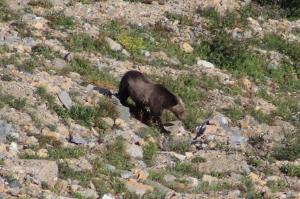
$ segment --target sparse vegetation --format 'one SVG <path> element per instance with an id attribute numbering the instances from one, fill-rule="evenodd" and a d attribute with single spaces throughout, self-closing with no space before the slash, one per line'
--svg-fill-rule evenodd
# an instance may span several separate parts
<path id="1" fill-rule="evenodd" d="M 62 13 L 64 12 L 54 12 L 47 16 L 47 18 L 49 21 L 50 28 L 51 27 L 57 29 L 70 29 L 74 28 L 75 24 L 76 24 L 74 18 L 69 16 L 66 16 Z"/>
<path id="2" fill-rule="evenodd" d="M 48 9 L 53 7 L 53 3 L 52 5 L 51 1 L 47 0 L 30 0 L 28 3 L 28 5 L 32 6 L 36 6 L 44 8 L 47 8 Z"/>
<path id="3" fill-rule="evenodd" d="M 143 154 L 144 160 L 147 165 L 151 165 L 153 162 L 153 160 L 158 151 L 158 148 L 156 144 L 152 142 L 149 143 L 143 146 Z"/>
<path id="4" fill-rule="evenodd" d="M 286 164 L 281 167 L 280 168 L 281 171 L 289 176 L 295 176 L 300 178 L 300 165 Z"/>
<path id="5" fill-rule="evenodd" d="M 130 169 L 132 166 L 132 164 L 130 160 L 130 157 L 126 154 L 125 150 L 126 144 L 122 138 L 117 138 L 111 145 L 107 146 L 107 150 L 102 153 L 103 157 L 107 160 L 107 162 L 115 166 L 120 169 Z"/>
<path id="6" fill-rule="evenodd" d="M 78 158 L 85 155 L 86 154 L 86 150 L 83 148 L 73 147 L 75 148 L 52 148 L 48 150 L 49 158 L 52 159 L 59 159 L 74 158 Z"/>

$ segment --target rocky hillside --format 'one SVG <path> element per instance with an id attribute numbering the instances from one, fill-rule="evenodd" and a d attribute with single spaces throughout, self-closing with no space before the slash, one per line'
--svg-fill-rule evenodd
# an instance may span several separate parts
<path id="1" fill-rule="evenodd" d="M 300 34 L 299 5 L 296 0 L 288 5 L 287 1 L 189 0 L 0 0 L 0 198 L 38 198 L 55 199 L 76 198 L 80 199 L 147 198 L 185 199 L 190 198 L 281 198 L 300 198 Z M 132 117 L 127 107 L 123 107 L 116 97 L 109 98 L 97 88 L 104 88 L 116 93 L 120 79 L 125 72 L 132 69 L 139 70 L 183 98 L 186 108 L 186 119 L 180 123 L 170 112 L 164 112 L 163 119 L 170 135 L 160 134 L 155 126 L 149 126 Z M 196 126 L 207 118 L 211 121 L 203 135 L 194 140 Z"/>

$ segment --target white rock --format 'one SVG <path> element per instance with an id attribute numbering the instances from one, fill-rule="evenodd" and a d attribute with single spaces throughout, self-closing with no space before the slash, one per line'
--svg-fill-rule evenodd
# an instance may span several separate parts
<path id="1" fill-rule="evenodd" d="M 132 158 L 141 159 L 143 158 L 143 151 L 141 147 L 137 145 L 133 144 L 127 144 L 126 151 Z"/>
<path id="2" fill-rule="evenodd" d="M 215 68 L 214 64 L 211 63 L 207 61 L 203 60 L 198 60 L 197 63 L 197 65 L 205 68 Z"/>
<path id="3" fill-rule="evenodd" d="M 105 40 L 109 46 L 111 50 L 116 51 L 122 51 L 122 49 L 123 49 L 121 45 L 112 39 L 108 37 L 106 37 Z"/>

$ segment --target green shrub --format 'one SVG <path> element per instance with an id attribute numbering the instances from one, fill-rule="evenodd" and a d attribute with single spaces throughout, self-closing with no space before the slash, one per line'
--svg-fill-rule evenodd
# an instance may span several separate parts
<path id="1" fill-rule="evenodd" d="M 89 185 L 90 181 L 93 176 L 93 174 L 89 171 L 75 171 L 71 168 L 66 165 L 68 164 L 62 163 L 58 165 L 59 171 L 59 177 L 66 180 L 70 179 L 74 179 L 79 181 L 81 186 L 87 187 Z"/>
<path id="2" fill-rule="evenodd" d="M 66 16 L 62 13 L 64 12 L 55 12 L 46 17 L 49 21 L 49 23 L 50 27 L 58 29 L 73 29 L 76 24 L 74 18 L 69 16 Z"/>
<path id="3" fill-rule="evenodd" d="M 89 126 L 90 124 L 91 126 L 94 121 L 97 113 L 95 109 L 95 108 L 87 106 L 83 106 L 75 105 L 76 106 L 72 106 L 69 112 L 71 118 L 74 118 L 72 119 L 83 121 L 84 123 L 85 124 Z"/>
<path id="4" fill-rule="evenodd" d="M 281 167 L 280 166 L 280 170 L 284 173 L 289 176 L 295 176 L 300 178 L 300 165 L 286 164 L 284 165 Z"/>
<path id="5" fill-rule="evenodd" d="M 286 160 L 293 161 L 299 158 L 300 158 L 300 136 L 296 134 L 296 137 L 293 137 L 289 136 L 282 140 L 282 141 L 281 145 L 275 148 L 274 151 L 273 156 L 278 160 Z"/>
<path id="6" fill-rule="evenodd" d="M 237 124 L 237 121 L 242 119 L 244 115 L 244 113 L 242 109 L 243 108 L 241 108 L 237 106 L 231 106 L 233 107 L 229 107 L 225 109 L 223 109 L 224 114 L 231 119 L 233 123 Z"/>
<path id="7" fill-rule="evenodd" d="M 126 152 L 126 145 L 125 141 L 121 138 L 118 137 L 112 144 L 107 147 L 106 151 L 104 151 L 103 156 L 107 161 L 109 163 L 115 166 L 119 169 L 130 169 L 132 166 L 132 164 L 129 157 Z"/>
<path id="8" fill-rule="evenodd" d="M 196 156 L 198 157 L 194 157 L 191 161 L 193 163 L 201 163 L 206 162 L 206 159 L 200 156 Z"/>
<path id="9" fill-rule="evenodd" d="M 73 148 L 52 148 L 48 149 L 49 158 L 52 159 L 63 159 L 78 158 L 85 155 L 86 154 L 86 150 L 82 148 L 75 147 Z"/>
<path id="10" fill-rule="evenodd" d="M 144 160 L 147 165 L 151 165 L 153 163 L 153 159 L 157 153 L 158 152 L 158 148 L 156 144 L 152 142 L 149 143 L 143 146 L 143 154 Z"/>

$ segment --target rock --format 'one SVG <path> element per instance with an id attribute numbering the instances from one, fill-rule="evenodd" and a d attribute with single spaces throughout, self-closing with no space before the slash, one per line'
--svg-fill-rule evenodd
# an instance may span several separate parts
<path id="1" fill-rule="evenodd" d="M 246 161 L 245 161 L 243 156 L 235 154 L 225 154 L 224 152 L 212 151 L 205 152 L 201 151 L 199 151 L 194 155 L 196 156 L 200 156 L 206 159 L 206 162 L 200 163 L 202 164 L 197 164 L 199 171 L 207 173 L 214 172 L 244 172 L 249 173 L 250 169 Z M 222 164 L 218 163 L 222 162 Z"/>
<path id="2" fill-rule="evenodd" d="M 29 145 L 33 145 L 38 144 L 38 141 L 34 136 L 30 136 L 26 138 L 25 143 L 25 144 Z"/>
<path id="3" fill-rule="evenodd" d="M 104 194 L 102 198 L 103 199 L 116 199 L 113 195 L 109 194 Z"/>
<path id="4" fill-rule="evenodd" d="M 210 184 L 213 184 L 218 182 L 218 178 L 208 175 L 204 174 L 202 178 L 202 181 L 207 182 Z"/>
<path id="5" fill-rule="evenodd" d="M 127 50 L 123 49 L 122 49 L 121 53 L 125 55 L 126 57 L 130 57 L 130 54 Z"/>
<path id="6" fill-rule="evenodd" d="M 9 147 L 9 152 L 14 155 L 17 155 L 19 152 L 17 143 L 13 142 L 12 142 Z"/>
<path id="7" fill-rule="evenodd" d="M 16 139 L 20 136 L 19 135 L 16 131 L 12 126 L 9 122 L 8 124 L 5 120 L 0 120 L 0 142 L 2 142 L 2 143 L 7 141 L 7 139 L 11 138 Z"/>
<path id="8" fill-rule="evenodd" d="M 145 195 L 146 193 L 153 192 L 154 190 L 154 188 L 148 185 L 143 184 L 139 183 L 135 180 L 134 179 L 130 179 L 130 180 L 125 183 L 127 184 L 125 184 L 128 191 L 133 192 L 138 195 L 141 196 Z"/>
<path id="9" fill-rule="evenodd" d="M 122 51 L 122 49 L 123 49 L 121 45 L 112 39 L 108 37 L 106 37 L 105 40 L 110 48 L 111 50 L 115 51 L 119 52 L 117 51 Z"/>
<path id="10" fill-rule="evenodd" d="M 198 186 L 199 184 L 199 180 L 196 178 L 192 177 L 188 177 L 183 180 L 186 180 L 188 183 L 188 187 L 194 188 Z"/>
<path id="11" fill-rule="evenodd" d="M 48 185 L 52 187 L 56 184 L 58 173 L 58 167 L 55 161 L 41 160 L 6 160 L 5 168 L 7 168 L 13 173 L 17 175 L 21 178 L 23 178 L 28 174 L 42 182 L 44 182 L 48 184 Z"/>
<path id="12" fill-rule="evenodd" d="M 81 171 L 92 170 L 93 168 L 92 166 L 86 158 L 82 157 L 78 158 L 80 159 L 68 159 L 67 162 L 68 166 L 75 171 Z"/>
<path id="13" fill-rule="evenodd" d="M 139 146 L 135 144 L 131 144 L 127 143 L 126 146 L 126 151 L 130 157 L 138 159 L 143 159 L 143 151 L 142 147 Z"/>
<path id="14" fill-rule="evenodd" d="M 13 189 L 18 189 L 22 187 L 21 183 L 16 179 L 12 179 L 14 180 L 9 181 L 9 187 Z"/>
<path id="15" fill-rule="evenodd" d="M 164 181 L 168 183 L 171 183 L 175 181 L 176 179 L 176 177 L 172 175 L 168 174 L 164 176 Z"/>
<path id="16" fill-rule="evenodd" d="M 173 152 L 172 155 L 176 158 L 181 161 L 184 161 L 186 158 L 186 156 L 184 155 Z"/>
<path id="17" fill-rule="evenodd" d="M 225 117 L 220 117 L 219 122 L 220 126 L 224 128 L 228 127 L 229 125 L 228 119 Z"/>
<path id="18" fill-rule="evenodd" d="M 214 64 L 211 63 L 207 61 L 203 60 L 198 60 L 197 63 L 198 66 L 205 68 L 215 68 Z"/>
<path id="19" fill-rule="evenodd" d="M 184 43 L 181 45 L 181 49 L 185 52 L 188 53 L 192 53 L 194 49 L 193 48 L 190 44 L 186 43 Z"/>
<path id="20" fill-rule="evenodd" d="M 144 181 L 148 178 L 149 174 L 147 171 L 139 169 L 134 169 L 133 171 L 133 175 L 139 180 L 140 180 Z"/>
<path id="21" fill-rule="evenodd" d="M 24 151 L 26 155 L 31 156 L 35 156 L 36 153 L 34 153 L 36 152 L 31 149 L 27 149 Z"/>
<path id="22" fill-rule="evenodd" d="M 181 64 L 180 60 L 176 57 L 172 57 L 168 60 L 169 62 L 169 63 L 174 65 L 177 66 L 181 65 Z"/>
<path id="23" fill-rule="evenodd" d="M 62 69 L 66 67 L 67 65 L 66 61 L 60 58 L 56 58 L 52 60 L 52 64 L 55 69 Z"/>
<path id="24" fill-rule="evenodd" d="M 134 177 L 132 172 L 128 171 L 123 171 L 125 172 L 121 172 L 121 177 L 124 179 L 128 179 Z"/>
<path id="25" fill-rule="evenodd" d="M 68 109 L 70 109 L 72 106 L 72 100 L 67 92 L 63 91 L 62 91 L 58 93 L 58 96 L 62 104 Z"/>
<path id="26" fill-rule="evenodd" d="M 46 149 L 39 149 L 36 154 L 38 157 L 43 158 L 47 158 L 48 156 L 48 150 Z"/>
<path id="27" fill-rule="evenodd" d="M 71 185 L 71 190 L 74 192 L 76 192 L 83 196 L 84 198 L 97 199 L 98 199 L 99 196 L 98 195 L 96 191 L 92 189 L 84 188 L 78 185 Z"/>
<path id="28" fill-rule="evenodd" d="M 80 135 L 70 135 L 69 142 L 80 145 L 81 144 L 85 145 L 86 144 L 87 144 L 86 140 L 81 137 Z"/>
<path id="29" fill-rule="evenodd" d="M 253 181 L 251 182 L 255 182 L 253 183 L 258 186 L 262 186 L 262 187 L 266 185 L 267 183 L 267 182 L 262 180 L 257 174 L 251 172 L 248 176 L 249 176 L 249 178 Z"/>

